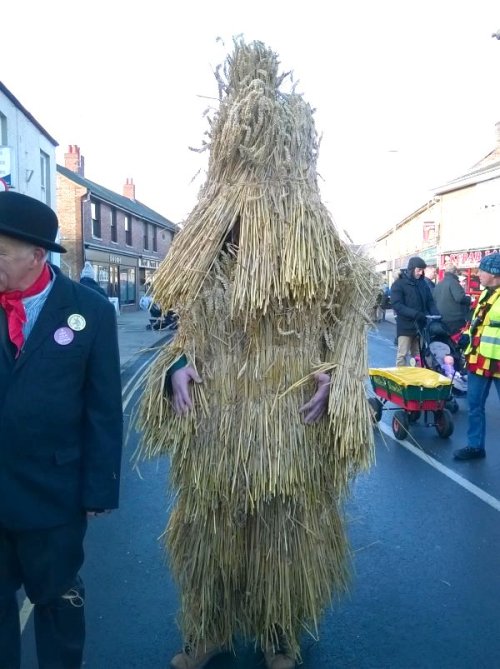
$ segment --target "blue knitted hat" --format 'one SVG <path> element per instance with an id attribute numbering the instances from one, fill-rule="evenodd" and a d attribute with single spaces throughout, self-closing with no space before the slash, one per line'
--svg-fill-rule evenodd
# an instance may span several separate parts
<path id="1" fill-rule="evenodd" d="M 482 258 L 480 262 L 479 269 L 489 273 L 493 275 L 500 275 L 500 252 L 496 252 L 488 255 Z"/>

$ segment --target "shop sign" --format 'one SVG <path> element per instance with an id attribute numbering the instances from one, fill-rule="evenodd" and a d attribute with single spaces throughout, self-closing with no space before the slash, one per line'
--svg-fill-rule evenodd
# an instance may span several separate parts
<path id="1" fill-rule="evenodd" d="M 420 252 L 413 254 L 420 257 L 429 265 L 434 265 L 437 261 L 437 250 L 436 246 L 424 249 Z"/>
<path id="2" fill-rule="evenodd" d="M 394 269 L 406 269 L 408 265 L 409 260 L 413 257 L 417 256 L 421 258 L 429 265 L 434 265 L 437 260 L 436 247 L 434 247 L 421 250 L 422 251 L 417 251 L 413 254 L 398 258 L 394 259 Z"/>
<path id="3" fill-rule="evenodd" d="M 160 263 L 159 261 L 153 259 L 145 258 L 140 258 L 139 261 L 139 266 L 143 268 L 156 269 L 159 267 Z"/>
<path id="4" fill-rule="evenodd" d="M 440 267 L 443 267 L 446 263 L 450 263 L 460 268 L 477 268 L 482 258 L 492 253 L 500 252 L 496 249 L 489 249 L 485 250 L 463 251 L 440 255 Z"/>

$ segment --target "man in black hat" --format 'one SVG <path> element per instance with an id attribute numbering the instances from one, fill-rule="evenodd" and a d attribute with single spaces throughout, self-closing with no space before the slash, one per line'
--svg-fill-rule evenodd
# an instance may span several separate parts
<path id="1" fill-rule="evenodd" d="M 22 586 L 34 606 L 34 621 L 39 669 L 77 669 L 81 666 L 85 633 L 83 584 L 78 574 L 83 562 L 83 542 L 89 515 L 94 516 L 117 506 L 122 439 L 121 381 L 114 307 L 95 292 L 70 280 L 47 261 L 47 250 L 65 253 L 65 249 L 55 242 L 58 226 L 57 216 L 48 206 L 30 197 L 9 191 L 0 193 L 0 625 L 0 668 L 20 669 L 20 628 L 16 591 Z"/>
<path id="2" fill-rule="evenodd" d="M 419 331 L 426 325 L 426 315 L 439 315 L 430 290 L 426 284 L 424 277 L 424 271 L 427 263 L 421 258 L 417 256 L 410 258 L 406 271 L 401 272 L 391 288 L 391 304 L 396 315 L 397 337 L 397 349 L 396 366 L 407 366 L 409 356 L 415 357 L 419 356 Z"/>

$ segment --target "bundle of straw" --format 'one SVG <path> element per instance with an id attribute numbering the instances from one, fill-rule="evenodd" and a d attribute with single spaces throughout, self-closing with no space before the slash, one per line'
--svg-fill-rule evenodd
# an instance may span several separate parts
<path id="1" fill-rule="evenodd" d="M 265 646 L 284 634 L 291 655 L 299 656 L 299 634 L 306 629 L 315 634 L 319 617 L 333 595 L 346 589 L 349 552 L 342 515 L 342 501 L 355 474 L 371 464 L 373 453 L 370 414 L 364 391 L 366 372 L 366 334 L 375 293 L 375 278 L 366 260 L 354 254 L 341 240 L 320 198 L 316 170 L 318 144 L 311 107 L 296 92 L 284 93 L 276 54 L 257 41 L 248 45 L 237 39 L 220 83 L 221 105 L 211 126 L 209 172 L 198 202 L 154 279 L 155 301 L 179 314 L 177 338 L 162 350 L 147 376 L 138 424 L 143 433 L 141 456 L 171 455 L 171 480 L 179 495 L 165 535 L 174 572 L 181 586 L 183 635 L 195 644 L 205 639 L 229 645 L 239 632 Z M 193 388 L 194 408 L 188 416 L 176 416 L 164 391 L 169 368 L 183 355 L 199 371 L 204 383 Z M 328 416 L 315 425 L 304 425 L 298 410 L 315 391 L 314 372 L 331 374 Z"/>

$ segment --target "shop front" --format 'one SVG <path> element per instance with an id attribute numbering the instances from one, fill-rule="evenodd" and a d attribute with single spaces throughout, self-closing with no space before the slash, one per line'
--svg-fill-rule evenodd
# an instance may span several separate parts
<path id="1" fill-rule="evenodd" d="M 475 296 L 480 294 L 481 289 L 478 272 L 479 264 L 482 258 L 494 252 L 499 252 L 499 247 L 490 247 L 488 248 L 483 248 L 464 250 L 450 251 L 441 254 L 439 258 L 439 279 L 444 273 L 444 268 L 446 263 L 451 263 L 457 267 L 459 274 L 467 277 L 464 286 L 466 293 Z"/>
<path id="2" fill-rule="evenodd" d="M 141 257 L 138 262 L 139 266 L 139 291 L 141 295 L 145 294 L 147 288 L 147 284 L 149 284 L 153 275 L 159 267 L 160 261 L 156 259 Z"/>
<path id="3" fill-rule="evenodd" d="M 119 304 L 121 308 L 138 304 L 137 279 L 138 275 L 138 261 L 137 257 L 129 256 L 122 254 L 116 254 L 98 250 L 86 248 L 84 260 L 90 262 L 94 269 L 97 281 L 110 298 L 118 298 Z"/>

